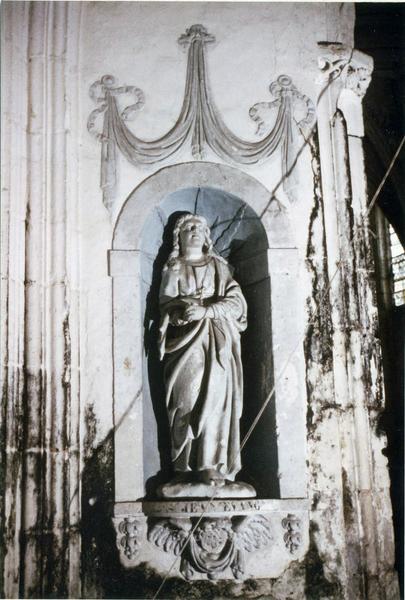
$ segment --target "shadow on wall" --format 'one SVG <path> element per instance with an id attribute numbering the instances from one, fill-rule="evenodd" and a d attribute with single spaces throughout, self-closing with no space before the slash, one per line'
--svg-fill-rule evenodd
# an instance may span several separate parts
<path id="1" fill-rule="evenodd" d="M 114 500 L 114 471 L 113 430 L 95 449 L 85 463 L 82 478 L 82 518 L 81 525 L 82 547 L 81 558 L 82 598 L 154 598 L 162 582 L 162 576 L 142 563 L 136 567 L 127 569 L 122 566 L 119 559 L 119 551 L 116 544 L 116 536 L 112 520 Z M 165 583 L 159 598 L 187 599 L 191 598 L 205 600 L 221 597 L 225 598 L 246 597 L 259 590 L 260 586 L 269 586 L 269 581 L 246 580 L 242 583 L 229 580 L 215 583 L 207 580 L 188 582 L 180 577 L 169 577 Z M 87 415 L 87 425 L 94 435 L 96 431 L 94 415 L 90 409 Z M 297 568 L 301 571 L 303 566 Z"/>
<path id="2" fill-rule="evenodd" d="M 157 442 L 160 460 L 160 469 L 157 474 L 148 478 L 145 484 L 146 498 L 153 498 L 157 487 L 171 478 L 171 463 L 170 432 L 165 400 L 165 390 L 162 365 L 159 356 L 158 342 L 159 328 L 159 294 L 162 271 L 172 249 L 173 231 L 176 221 L 187 212 L 183 211 L 177 211 L 171 214 L 163 231 L 162 242 L 153 264 L 152 277 L 150 287 L 146 297 L 143 326 L 144 330 L 144 347 L 147 366 L 147 379 L 149 383 L 150 397 L 157 428 Z M 149 452 L 153 453 L 155 449 L 149 447 Z"/>
<path id="3" fill-rule="evenodd" d="M 116 536 L 112 520 L 114 500 L 114 475 L 113 430 L 95 449 L 85 464 L 82 477 L 82 514 L 81 529 L 82 543 L 81 562 L 82 584 L 82 597 L 89 598 L 153 598 L 163 579 L 152 570 L 147 568 L 142 564 L 132 569 L 125 569 L 120 562 L 118 549 L 116 545 Z M 192 597 L 187 595 L 191 588 L 189 584 L 181 579 L 171 578 L 165 590 L 165 597 L 179 598 Z M 171 591 L 177 588 L 186 595 Z M 94 417 L 88 414 L 87 422 Z M 95 421 L 91 430 L 95 431 Z"/>
<path id="4" fill-rule="evenodd" d="M 87 438 L 84 444 L 85 464 L 82 477 L 82 597 L 126 598 L 153 598 L 162 582 L 161 576 L 143 564 L 131 569 L 125 569 L 120 563 L 115 531 L 112 520 L 114 503 L 114 434 L 113 430 L 95 449 L 97 423 L 91 407 L 86 414 Z M 257 215 L 244 214 L 242 225 L 238 223 L 233 236 L 229 237 L 230 215 L 222 215 L 222 220 L 211 214 L 204 202 L 208 193 L 201 192 L 197 214 L 204 214 L 211 226 L 217 250 L 235 267 L 235 278 L 239 281 L 248 304 L 248 329 L 241 337 L 245 386 L 244 409 L 241 421 L 241 438 L 246 434 L 273 382 L 272 373 L 270 282 L 268 276 L 251 284 L 240 281 L 238 273 L 243 260 L 261 252 L 267 259 L 265 235 Z M 149 265 L 142 272 L 144 327 L 144 374 L 149 384 L 144 400 L 144 430 L 149 432 L 144 438 L 144 448 L 146 479 L 146 498 L 153 498 L 156 486 L 170 478 L 170 435 L 166 410 L 162 366 L 158 356 L 159 292 L 162 269 L 172 249 L 172 235 L 174 224 L 184 212 L 193 212 L 196 190 L 182 190 L 183 202 L 171 198 L 172 204 L 184 210 L 174 210 L 169 204 L 165 218 L 160 214 L 160 228 L 150 227 L 155 236 L 143 253 Z M 243 468 L 239 477 L 255 486 L 259 497 L 279 497 L 277 450 L 274 403 L 270 403 L 244 449 L 242 456 Z M 189 583 L 181 578 L 172 577 L 167 580 L 160 598 L 210 598 L 260 595 L 260 587 L 266 594 L 270 589 L 270 581 L 221 582 L 197 581 Z M 222 202 L 229 206 L 230 199 L 215 196 L 215 211 Z M 236 198 L 238 203 L 231 214 L 235 214 L 244 203 Z"/>
<path id="5" fill-rule="evenodd" d="M 119 559 L 119 551 L 116 544 L 116 536 L 112 521 L 114 498 L 114 473 L 113 431 L 91 452 L 88 438 L 87 445 L 91 453 L 85 462 L 82 478 L 82 512 L 81 531 L 82 541 L 81 564 L 82 598 L 120 598 L 137 599 L 154 598 L 162 582 L 162 576 L 142 563 L 136 567 L 127 569 L 122 566 Z M 170 577 L 165 581 L 164 586 L 158 598 L 182 600 L 214 600 L 220 598 L 231 598 L 284 597 L 286 583 L 294 581 L 293 599 L 310 598 L 316 600 L 322 598 L 341 598 L 338 582 L 332 583 L 325 578 L 322 561 L 316 543 L 317 526 L 313 523 L 310 528 L 310 548 L 304 561 L 299 563 L 295 560 L 279 579 L 248 579 L 243 582 L 229 580 L 213 582 L 208 580 L 188 582 L 180 577 Z M 97 423 L 90 408 L 86 416 L 88 430 L 95 437 Z"/>

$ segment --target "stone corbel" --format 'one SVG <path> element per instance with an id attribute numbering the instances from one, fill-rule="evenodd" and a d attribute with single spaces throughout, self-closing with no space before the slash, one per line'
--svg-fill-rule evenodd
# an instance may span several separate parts
<path id="1" fill-rule="evenodd" d="M 233 518 L 228 517 L 216 518 L 204 518 L 193 530 L 190 519 L 165 520 L 159 521 L 151 527 L 148 533 L 148 540 L 164 551 L 178 555 L 182 552 L 180 571 L 186 579 L 192 579 L 195 573 L 205 574 L 209 579 L 218 579 L 223 577 L 225 570 L 230 568 L 235 579 L 243 579 L 245 572 L 245 552 L 251 552 L 265 547 L 271 542 L 270 525 L 267 519 L 261 515 L 255 515 Z"/>
<path id="2" fill-rule="evenodd" d="M 278 577 L 292 561 L 303 561 L 309 546 L 309 524 L 308 501 L 304 499 L 282 500 L 242 499 L 186 500 L 182 499 L 174 501 L 151 501 L 115 503 L 113 519 L 121 564 L 126 568 L 135 568 L 144 562 L 162 574 L 172 571 L 172 575 L 181 576 L 188 580 L 216 580 Z"/>

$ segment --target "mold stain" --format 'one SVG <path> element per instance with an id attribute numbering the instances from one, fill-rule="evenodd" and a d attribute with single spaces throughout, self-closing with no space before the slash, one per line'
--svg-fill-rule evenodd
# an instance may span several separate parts
<path id="1" fill-rule="evenodd" d="M 317 524 L 311 521 L 309 531 L 309 548 L 305 560 L 305 598 L 312 600 L 323 600 L 327 598 L 329 600 L 343 600 L 343 594 L 339 580 L 331 581 L 326 578 L 324 573 L 323 566 L 324 561 L 320 555 L 316 542 L 315 536 L 319 529 Z"/>
<path id="2" fill-rule="evenodd" d="M 307 427 L 308 437 L 315 433 L 315 392 L 320 379 L 332 370 L 333 359 L 331 338 L 333 333 L 330 312 L 328 289 L 327 256 L 323 209 L 323 202 L 321 194 L 321 177 L 319 151 L 317 131 L 315 131 L 309 143 L 312 157 L 311 164 L 313 175 L 313 191 L 314 201 L 309 221 L 308 238 L 306 253 L 306 263 L 312 278 L 312 290 L 311 297 L 307 299 L 307 311 L 309 323 L 304 344 L 304 350 L 306 366 L 306 380 L 308 404 L 307 409 Z M 322 254 L 320 258 L 318 246 L 321 242 Z"/>
<path id="3" fill-rule="evenodd" d="M 342 467 L 342 478 L 343 500 L 343 507 L 344 517 L 346 525 L 352 524 L 354 522 L 355 514 L 354 506 L 353 505 L 352 496 L 349 484 L 348 476 L 346 470 Z"/>

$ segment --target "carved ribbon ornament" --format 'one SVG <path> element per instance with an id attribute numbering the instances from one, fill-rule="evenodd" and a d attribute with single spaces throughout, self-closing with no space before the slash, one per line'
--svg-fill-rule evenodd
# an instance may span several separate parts
<path id="1" fill-rule="evenodd" d="M 137 137 L 126 124 L 144 104 L 143 92 L 133 86 L 115 87 L 115 78 L 107 74 L 91 86 L 90 95 L 100 105 L 89 115 L 88 130 L 102 143 L 101 174 L 101 184 L 104 204 L 111 209 L 116 181 L 116 165 L 117 147 L 132 165 L 149 165 L 164 161 L 177 152 L 186 141 L 191 139 L 193 157 L 201 160 L 204 156 L 204 149 L 207 145 L 222 159 L 245 165 L 258 163 L 267 160 L 280 145 L 282 153 L 282 176 L 285 183 L 294 163 L 295 155 L 293 151 L 294 127 L 302 131 L 313 122 L 314 110 L 312 102 L 297 90 L 288 76 L 282 74 L 270 87 L 270 91 L 275 98 L 272 102 L 255 104 L 249 111 L 250 117 L 259 124 L 258 133 L 262 133 L 267 124 L 267 112 L 277 111 L 269 129 L 259 141 L 253 142 L 238 138 L 224 123 L 214 103 L 208 87 L 204 51 L 206 44 L 214 42 L 215 38 L 201 25 L 193 25 L 177 40 L 181 46 L 189 46 L 184 100 L 177 122 L 166 134 L 153 141 L 145 141 Z M 131 94 L 136 97 L 136 102 L 121 111 L 118 105 L 118 95 Z M 96 131 L 96 122 L 100 115 L 104 115 L 102 130 Z"/>

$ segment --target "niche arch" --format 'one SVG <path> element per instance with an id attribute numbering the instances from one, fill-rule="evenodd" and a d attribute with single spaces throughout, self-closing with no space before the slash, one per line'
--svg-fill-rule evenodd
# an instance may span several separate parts
<path id="1" fill-rule="evenodd" d="M 269 326 L 262 338 L 263 346 L 268 345 L 267 364 L 262 364 L 263 398 L 275 381 L 275 397 L 270 408 L 256 431 L 249 460 L 252 469 L 258 464 L 254 457 L 262 458 L 259 492 L 261 497 L 298 498 L 306 496 L 305 457 L 305 387 L 302 355 L 295 356 L 286 370 L 285 364 L 291 352 L 291 342 L 300 334 L 296 310 L 285 314 L 286 302 L 291 308 L 298 299 L 296 284 L 298 257 L 286 214 L 271 198 L 270 192 L 255 179 L 235 168 L 213 163 L 193 162 L 163 168 L 140 184 L 129 196 L 117 218 L 109 260 L 109 271 L 113 279 L 113 339 L 115 458 L 115 488 L 116 502 L 129 502 L 144 498 L 157 482 L 153 477 L 157 464 L 152 455 L 158 439 L 158 432 L 149 433 L 152 421 L 151 406 L 159 422 L 163 414 L 157 415 L 150 388 L 151 375 L 145 355 L 145 334 L 148 330 L 145 286 L 150 283 L 145 275 L 145 262 L 157 256 L 156 245 L 163 230 L 154 234 L 153 219 L 164 220 L 178 210 L 190 210 L 200 188 L 205 196 L 211 194 L 211 205 L 200 198 L 199 214 L 213 213 L 215 201 L 219 201 L 228 206 L 234 205 L 230 213 L 236 213 L 243 204 L 255 225 L 249 233 L 255 237 L 249 245 L 245 239 L 245 252 L 239 247 L 239 258 L 236 262 L 231 250 L 228 258 L 235 268 L 235 277 L 249 297 L 248 287 L 255 290 L 248 302 L 252 307 L 255 302 L 268 307 Z M 242 426 L 242 433 L 259 408 L 260 401 L 247 404 L 246 418 Z M 162 477 L 166 476 L 162 458 L 167 449 L 160 443 Z M 269 450 L 269 439 L 273 434 L 273 449 Z M 257 484 L 258 473 L 253 473 L 253 484 Z M 260 332 L 260 319 L 257 315 L 256 326 Z M 247 371 L 253 385 L 255 377 Z M 265 212 L 264 219 L 257 218 Z"/>

